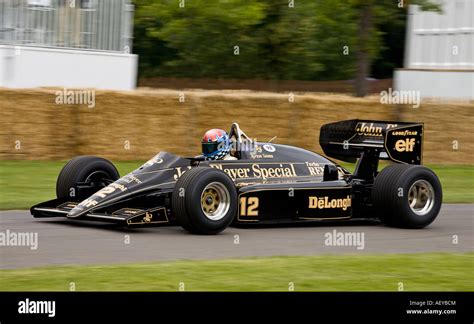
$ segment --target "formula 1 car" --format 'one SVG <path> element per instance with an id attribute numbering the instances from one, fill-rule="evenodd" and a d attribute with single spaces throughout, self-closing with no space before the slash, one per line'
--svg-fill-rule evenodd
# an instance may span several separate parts
<path id="1" fill-rule="evenodd" d="M 408 228 L 422 228 L 433 222 L 440 210 L 442 198 L 441 184 L 434 172 L 422 166 L 423 123 L 416 123 L 349 120 L 321 126 L 319 143 L 326 155 L 344 161 L 357 163 L 354 174 L 327 158 L 299 147 L 254 141 L 244 133 L 236 123 L 232 124 L 229 136 L 232 141 L 232 154 L 236 160 L 205 160 L 203 156 L 185 158 L 166 152 L 159 153 L 139 168 L 120 178 L 118 172 L 112 163 L 102 158 L 90 156 L 75 157 L 64 166 L 58 177 L 56 187 L 57 198 L 31 207 L 33 217 L 63 216 L 76 220 L 94 220 L 118 223 L 128 227 L 169 224 L 178 224 L 191 233 L 204 234 L 216 234 L 232 224 L 262 224 L 345 220 L 353 218 L 379 218 L 385 225 Z M 388 159 L 396 163 L 377 171 L 380 159 Z"/>

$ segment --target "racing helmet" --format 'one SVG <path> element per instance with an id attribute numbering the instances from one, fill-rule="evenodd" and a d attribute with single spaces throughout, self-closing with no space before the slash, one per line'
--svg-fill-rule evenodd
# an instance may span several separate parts
<path id="1" fill-rule="evenodd" d="M 231 146 L 229 136 L 224 130 L 220 129 L 211 129 L 206 132 L 203 137 L 201 142 L 202 146 L 202 153 L 206 159 L 211 160 L 218 160 L 223 158 L 230 153 Z"/>

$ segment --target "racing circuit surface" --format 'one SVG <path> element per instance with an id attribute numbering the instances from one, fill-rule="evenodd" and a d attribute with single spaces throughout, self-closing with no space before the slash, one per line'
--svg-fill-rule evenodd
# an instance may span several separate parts
<path id="1" fill-rule="evenodd" d="M 474 246 L 473 232 L 474 204 L 444 204 L 436 221 L 425 229 L 420 230 L 389 228 L 376 221 L 351 221 L 343 223 L 323 223 L 301 226 L 279 227 L 236 228 L 230 227 L 219 235 L 209 236 L 191 235 L 178 226 L 156 227 L 137 229 L 122 228 L 115 225 L 92 222 L 87 223 L 60 218 L 34 219 L 28 211 L 0 211 L 0 231 L 4 233 L 9 232 L 22 233 L 27 232 L 38 233 L 38 246 L 35 251 L 29 247 L 0 246 L 0 269 L 72 264 L 101 264 L 143 262 L 161 260 L 188 259 L 208 259 L 256 256 L 299 255 L 378 253 L 455 252 L 472 251 Z M 363 233 L 363 246 L 328 246 L 326 240 L 331 234 L 355 232 L 360 237 Z"/>

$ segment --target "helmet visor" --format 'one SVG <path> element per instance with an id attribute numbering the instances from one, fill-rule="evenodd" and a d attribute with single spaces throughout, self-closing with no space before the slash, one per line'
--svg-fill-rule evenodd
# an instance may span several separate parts
<path id="1" fill-rule="evenodd" d="M 219 143 L 215 142 L 207 142 L 209 143 L 203 142 L 202 145 L 202 152 L 204 156 L 209 155 L 217 151 L 218 151 L 219 145 Z"/>

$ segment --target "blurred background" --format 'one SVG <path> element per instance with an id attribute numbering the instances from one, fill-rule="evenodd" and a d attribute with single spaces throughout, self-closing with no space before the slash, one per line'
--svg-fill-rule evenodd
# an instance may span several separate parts
<path id="1" fill-rule="evenodd" d="M 398 88 L 407 88 L 407 79 L 420 80 L 420 71 L 404 71 L 408 69 L 441 70 L 447 73 L 451 70 L 468 71 L 473 69 L 473 0 L 442 1 L 432 0 L 405 1 L 401 0 L 365 1 L 358 0 L 344 1 L 338 0 L 304 1 L 282 0 L 269 3 L 261 0 L 188 0 L 0 0 L 1 86 L 19 88 L 45 86 L 89 87 L 101 89 L 134 89 L 137 85 L 142 86 L 172 88 L 189 87 L 193 88 L 313 91 L 354 93 L 359 97 L 391 87 L 395 69 L 404 69 L 395 74 Z M 432 83 L 440 92 L 421 89 L 425 96 L 472 98 L 472 89 L 465 86 L 468 74 L 442 74 L 457 82 L 463 90 L 456 95 Z M 431 78 L 443 75 L 430 73 Z M 451 83 L 451 89 L 458 88 Z"/>

